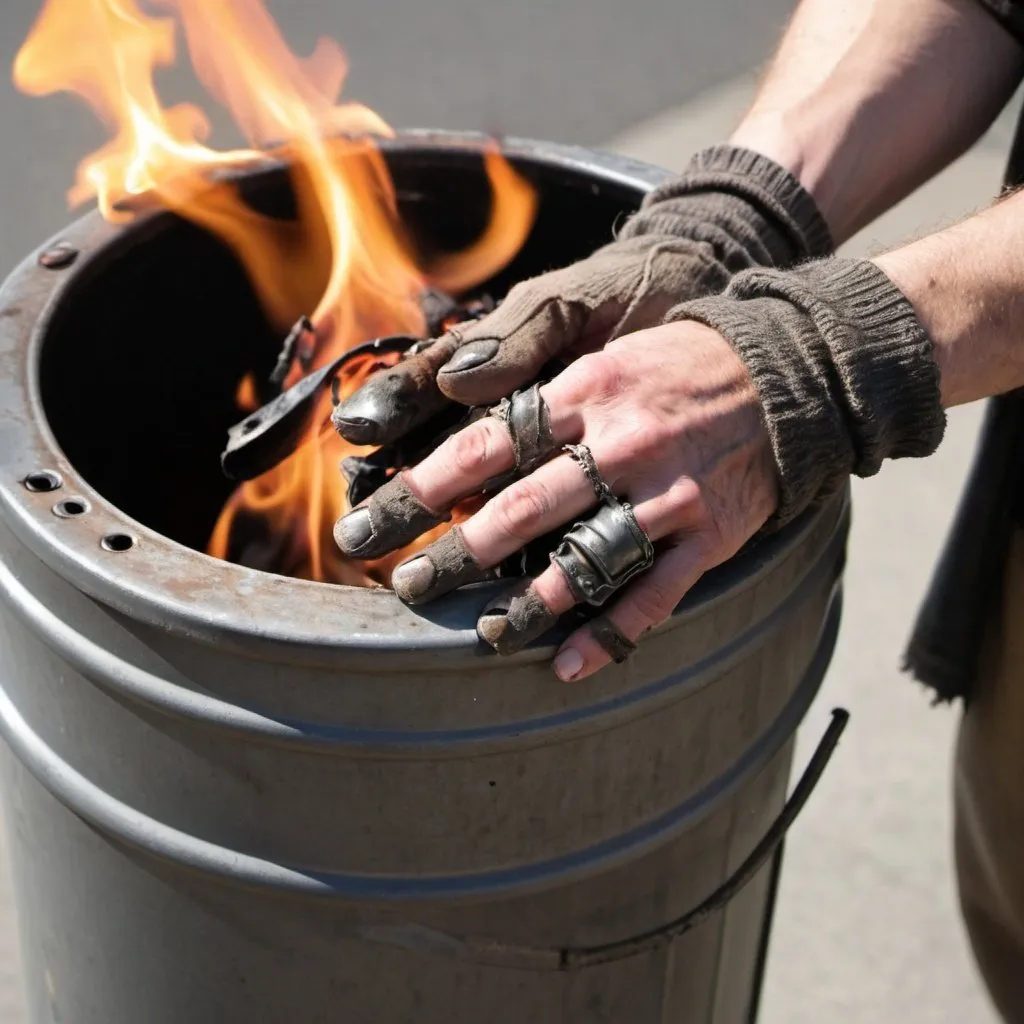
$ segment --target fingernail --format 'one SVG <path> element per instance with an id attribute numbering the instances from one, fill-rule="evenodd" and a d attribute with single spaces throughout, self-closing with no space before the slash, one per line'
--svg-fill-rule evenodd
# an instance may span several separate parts
<path id="1" fill-rule="evenodd" d="M 489 361 L 497 354 L 500 342 L 496 339 L 484 339 L 479 341 L 469 343 L 459 349 L 453 357 L 439 369 L 439 374 L 452 374 L 474 369 Z"/>
<path id="2" fill-rule="evenodd" d="M 576 648 L 567 648 L 558 654 L 553 663 L 553 668 L 559 679 L 565 682 L 573 680 L 584 667 L 584 658 Z"/>
<path id="3" fill-rule="evenodd" d="M 492 647 L 499 655 L 508 656 L 516 653 L 524 648 L 532 637 L 517 628 L 508 615 L 497 610 L 485 611 L 477 621 L 477 635 Z"/>
<path id="4" fill-rule="evenodd" d="M 334 536 L 337 544 L 342 551 L 348 555 L 354 554 L 372 538 L 373 534 L 369 511 L 363 508 L 355 510 L 337 521 L 334 531 Z"/>
<path id="5" fill-rule="evenodd" d="M 331 418 L 335 428 L 342 437 L 356 445 L 382 444 L 387 440 L 384 425 L 394 418 L 394 386 L 387 381 L 383 383 L 381 378 L 372 378 L 350 396 L 342 401 L 333 409 Z"/>
<path id="6" fill-rule="evenodd" d="M 419 555 L 395 568 L 391 580 L 392 589 L 403 602 L 413 603 L 424 595 L 434 585 L 436 574 L 432 561 L 425 555 Z"/>
<path id="7" fill-rule="evenodd" d="M 516 653 L 551 628 L 557 618 L 547 607 L 529 584 L 529 580 L 523 580 L 509 591 L 497 597 L 487 604 L 477 622 L 477 634 L 501 655 L 506 656 Z"/>
<path id="8" fill-rule="evenodd" d="M 479 637 L 497 650 L 501 645 L 502 639 L 508 627 L 507 609 L 493 609 L 487 608 L 478 620 L 477 625 L 477 630 Z"/>
<path id="9" fill-rule="evenodd" d="M 376 443 L 374 439 L 377 435 L 378 425 L 364 418 L 352 417 L 341 417 L 334 415 L 332 419 L 336 430 L 344 439 L 355 445 L 370 445 Z"/>

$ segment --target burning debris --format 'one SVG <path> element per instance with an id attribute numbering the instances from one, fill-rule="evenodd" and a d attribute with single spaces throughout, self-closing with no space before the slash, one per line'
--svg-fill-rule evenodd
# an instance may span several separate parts
<path id="1" fill-rule="evenodd" d="M 229 429 L 229 442 L 221 457 L 222 468 L 230 479 L 238 481 L 251 480 L 270 471 L 295 452 L 311 425 L 321 392 L 329 383 L 333 401 L 337 401 L 339 375 L 346 365 L 363 358 L 410 352 L 419 339 L 406 335 L 395 335 L 355 346 L 316 371 L 302 378 L 286 392 L 280 394 L 280 361 L 268 381 L 279 393 L 273 400 Z M 289 335 L 286 347 L 297 332 L 298 326 Z"/>
<path id="2" fill-rule="evenodd" d="M 483 317 L 496 307 L 489 295 L 461 304 L 435 289 L 423 295 L 428 338 L 398 335 L 375 339 L 354 347 L 321 368 L 304 376 L 285 393 L 278 390 L 282 364 L 303 363 L 298 339 L 314 331 L 308 318 L 301 318 L 289 333 L 268 383 L 280 393 L 229 429 L 229 441 L 221 456 L 222 470 L 232 480 L 247 481 L 269 473 L 293 454 L 315 423 L 318 396 L 329 388 L 333 406 L 338 405 L 348 367 L 369 360 L 358 376 L 362 383 L 373 373 L 419 352 L 432 343 L 432 339 L 456 324 Z M 487 408 L 467 408 L 451 403 L 414 431 L 363 456 L 347 456 L 340 465 L 341 474 L 348 486 L 347 498 L 351 506 L 358 505 L 401 470 L 418 463 L 453 433 L 489 412 Z M 255 568 L 278 570 L 287 549 L 282 537 L 268 537 L 257 529 L 257 538 L 249 537 L 232 559 Z M 536 573 L 547 564 L 547 555 L 562 534 L 558 531 L 531 543 L 496 569 L 496 576 L 517 576 Z M 561 367 L 550 363 L 541 371 L 541 379 L 555 375 Z M 480 498 L 455 511 L 458 518 L 473 511 Z"/>
<path id="3" fill-rule="evenodd" d="M 365 360 L 372 362 L 362 370 L 366 376 L 396 360 L 422 351 L 436 337 L 454 325 L 482 317 L 496 307 L 488 295 L 463 305 L 437 289 L 428 289 L 421 298 L 426 327 L 425 336 L 397 335 L 382 337 L 354 346 L 317 370 L 304 376 L 282 394 L 282 386 L 296 365 L 306 372 L 316 356 L 316 331 L 308 317 L 301 317 L 289 332 L 267 383 L 275 397 L 229 430 L 229 441 L 221 457 L 222 469 L 231 480 L 244 481 L 266 474 L 295 452 L 313 423 L 320 393 L 329 385 L 333 406 L 339 405 L 345 370 Z M 477 410 L 447 409 L 412 437 L 381 448 L 367 456 L 349 456 L 341 462 L 341 472 L 349 486 L 348 499 L 353 506 L 368 497 L 395 472 L 419 461 L 455 430 L 459 429 L 478 414 Z"/>
<path id="4" fill-rule="evenodd" d="M 400 220 L 394 188 L 375 139 L 392 134 L 383 120 L 360 104 L 337 102 L 347 69 L 340 47 L 323 38 L 305 61 L 292 54 L 261 0 L 160 0 L 165 17 L 147 13 L 138 0 L 48 0 L 15 63 L 15 82 L 33 96 L 67 90 L 83 98 L 114 132 L 111 142 L 81 162 L 71 201 L 96 198 L 105 217 L 116 222 L 130 219 L 142 200 L 159 205 L 217 235 L 244 266 L 270 323 L 288 338 L 268 382 L 246 376 L 239 384 L 240 410 L 254 410 L 233 432 L 223 466 L 242 482 L 226 504 L 209 541 L 208 553 L 306 578 L 360 585 L 387 583 L 390 568 L 410 552 L 406 549 L 373 563 L 352 563 L 338 552 L 331 535 L 334 521 L 396 468 L 417 455 L 410 447 L 374 453 L 346 442 L 328 428 L 332 398 L 326 383 L 334 380 L 334 400 L 351 394 L 374 370 L 401 356 L 416 341 L 442 333 L 445 324 L 485 308 L 455 303 L 507 265 L 529 235 L 536 209 L 535 190 L 493 149 L 483 157 L 492 192 L 491 218 L 477 240 L 462 252 L 424 257 L 416 251 Z M 221 152 L 206 145 L 210 125 L 203 111 L 189 103 L 165 108 L 156 91 L 155 71 L 175 62 L 178 30 L 182 29 L 195 72 L 212 96 L 229 109 L 248 142 L 248 148 Z M 273 158 L 288 165 L 295 213 L 288 219 L 258 211 L 244 197 L 235 172 Z M 255 522 L 264 551 L 254 564 L 246 553 Z M 426 544 L 445 526 L 417 541 Z"/>

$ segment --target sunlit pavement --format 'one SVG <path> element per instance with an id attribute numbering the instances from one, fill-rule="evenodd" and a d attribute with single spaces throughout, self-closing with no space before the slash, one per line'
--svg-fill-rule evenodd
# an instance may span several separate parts
<path id="1" fill-rule="evenodd" d="M 833 704 L 847 705 L 854 717 L 838 754 L 789 842 L 761 1017 L 763 1024 L 894 1022 L 902 1024 L 984 1024 L 995 1021 L 976 976 L 956 911 L 950 860 L 950 756 L 957 715 L 951 708 L 933 709 L 926 694 L 897 672 L 900 653 L 968 464 L 981 409 L 969 408 L 954 413 L 941 453 L 929 460 L 888 465 L 876 479 L 855 485 L 855 512 L 841 639 L 824 691 L 802 732 L 800 761 L 814 744 Z M 603 0 L 550 5 L 541 0 L 512 5 L 384 0 L 358 5 L 333 0 L 272 3 L 297 47 L 308 50 L 319 30 L 338 36 L 352 57 L 351 96 L 367 101 L 395 124 L 484 129 L 594 144 L 676 168 L 699 146 L 721 139 L 739 115 L 752 83 L 744 73 L 771 47 L 789 5 L 781 0 L 748 5 L 739 0 L 649 0 L 638 18 L 638 6 Z M 6 273 L 23 254 L 67 220 L 58 200 L 71 180 L 73 164 L 103 137 L 70 101 L 26 101 L 0 85 L 0 272 Z M 924 231 L 984 202 L 997 186 L 1010 135 L 1007 119 L 953 168 L 855 241 L 849 251 L 867 252 Z M 9 879 L 0 865 L 0 1024 L 23 1022 Z M 0 10 L 0 63 L 9 64 L 35 7 L 27 1 Z"/>

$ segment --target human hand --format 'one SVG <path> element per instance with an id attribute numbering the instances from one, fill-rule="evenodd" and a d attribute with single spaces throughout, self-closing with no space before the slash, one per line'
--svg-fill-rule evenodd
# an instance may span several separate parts
<path id="1" fill-rule="evenodd" d="M 478 633 L 501 653 L 510 653 L 545 631 L 560 614 L 582 599 L 596 605 L 642 570 L 609 611 L 566 641 L 555 664 L 561 678 L 581 678 L 613 658 L 625 657 L 643 630 L 663 620 L 702 572 L 731 556 L 764 524 L 780 526 L 843 486 L 850 475 L 872 476 L 886 459 L 928 455 L 937 447 L 946 425 L 934 348 L 913 307 L 878 265 L 869 261 L 828 259 L 786 271 L 754 269 L 736 275 L 722 294 L 685 303 L 668 314 L 673 323 L 627 336 L 577 361 L 543 387 L 529 389 L 451 438 L 421 464 L 389 481 L 366 504 L 338 521 L 334 535 L 345 553 L 363 558 L 399 547 L 446 518 L 455 502 L 515 473 L 520 476 L 475 515 L 396 569 L 391 582 L 402 600 L 420 602 L 482 577 L 505 557 L 601 504 L 585 525 L 573 527 L 554 555 L 555 565 L 492 604 L 478 622 Z M 564 444 L 577 445 L 578 464 L 564 454 L 547 461 Z M 648 538 L 659 543 L 661 552 L 653 559 Z M 625 508 L 608 491 L 635 505 Z"/>
<path id="2" fill-rule="evenodd" d="M 554 668 L 562 680 L 580 679 L 625 656 L 642 633 L 666 619 L 702 573 L 732 556 L 770 516 L 778 500 L 775 466 L 756 391 L 744 364 L 721 335 L 698 323 L 680 322 L 630 334 L 578 360 L 538 391 L 542 403 L 526 421 L 551 434 L 546 447 L 585 444 L 604 483 L 621 502 L 631 502 L 634 523 L 658 548 L 651 566 L 621 589 L 616 585 L 643 561 L 644 538 L 634 538 L 620 502 L 599 502 L 593 482 L 568 453 L 544 462 L 490 499 L 481 510 L 395 570 L 391 583 L 402 600 L 420 604 L 477 579 L 528 543 L 601 508 L 590 522 L 611 542 L 609 547 L 598 538 L 589 558 L 562 544 L 555 562 L 534 580 L 524 580 L 486 608 L 478 623 L 479 635 L 501 653 L 512 653 L 546 631 L 560 615 L 603 588 L 617 598 L 606 613 L 574 633 L 561 647 Z M 492 415 L 465 428 L 338 523 L 336 538 L 346 554 L 357 554 L 385 537 L 386 550 L 402 545 L 439 520 L 458 501 L 516 467 L 515 431 Z M 603 587 L 602 563 L 612 582 Z"/>

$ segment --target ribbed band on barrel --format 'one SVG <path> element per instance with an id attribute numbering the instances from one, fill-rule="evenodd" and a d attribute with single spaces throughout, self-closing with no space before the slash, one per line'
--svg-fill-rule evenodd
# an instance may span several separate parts
<path id="1" fill-rule="evenodd" d="M 745 148 L 724 144 L 711 147 L 696 154 L 683 174 L 650 192 L 638 212 L 625 224 L 618 237 L 625 238 L 652 234 L 690 238 L 710 243 L 720 261 L 733 273 L 751 266 L 786 266 L 810 258 L 831 254 L 834 248 L 831 233 L 812 196 L 790 172 L 767 157 Z"/>
<path id="2" fill-rule="evenodd" d="M 735 276 L 721 295 L 681 303 L 668 314 L 667 321 L 690 319 L 706 324 L 724 336 L 744 362 L 758 391 L 779 474 L 780 504 L 768 528 L 780 526 L 844 485 L 848 475 L 869 476 L 878 471 L 883 459 L 931 455 L 942 439 L 945 421 L 931 341 L 907 299 L 875 264 L 865 260 L 830 259 L 817 261 L 789 271 L 754 269 Z"/>

